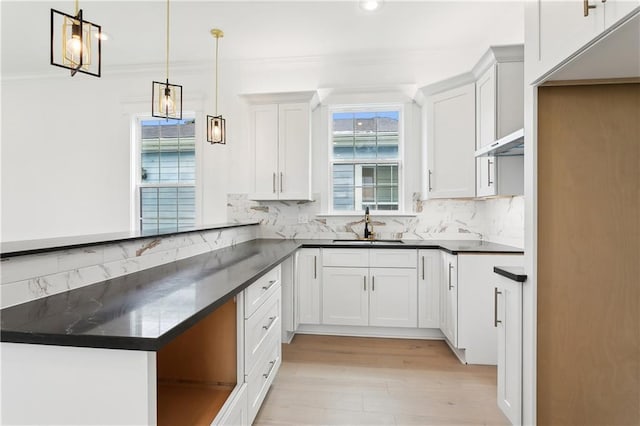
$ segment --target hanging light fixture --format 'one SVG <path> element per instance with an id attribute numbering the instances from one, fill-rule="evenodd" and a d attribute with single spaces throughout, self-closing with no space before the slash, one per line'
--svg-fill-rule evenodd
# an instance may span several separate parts
<path id="1" fill-rule="evenodd" d="M 72 77 L 78 72 L 98 77 L 101 76 L 101 43 L 104 38 L 101 26 L 83 19 L 83 11 L 79 7 L 79 1 L 75 0 L 75 15 L 70 15 L 51 8 L 50 65 L 69 69 Z"/>
<path id="2" fill-rule="evenodd" d="M 152 116 L 167 119 L 182 119 L 182 85 L 169 84 L 169 45 L 170 9 L 169 0 L 167 0 L 166 17 L 166 81 L 162 82 L 152 81 Z"/>
<path id="3" fill-rule="evenodd" d="M 223 31 L 219 29 L 213 29 L 209 32 L 216 38 L 215 65 L 215 116 L 207 115 L 207 140 L 212 144 L 226 144 L 226 121 L 221 115 L 217 115 L 218 113 L 218 45 L 219 39 L 223 37 L 224 35 Z"/>

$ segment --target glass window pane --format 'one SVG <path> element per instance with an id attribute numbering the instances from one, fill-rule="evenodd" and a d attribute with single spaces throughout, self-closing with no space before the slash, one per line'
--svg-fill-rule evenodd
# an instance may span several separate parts
<path id="1" fill-rule="evenodd" d="M 398 210 L 398 184 L 398 164 L 375 164 L 379 160 L 399 160 L 400 111 L 391 109 L 383 111 L 357 111 L 332 113 L 331 160 L 348 161 L 352 159 L 354 162 L 349 164 L 333 163 L 332 173 L 333 193 L 333 210 L 361 210 L 368 206 L 375 210 Z"/>
<path id="2" fill-rule="evenodd" d="M 141 174 L 143 182 L 148 183 L 164 182 L 169 183 L 195 183 L 195 120 L 183 120 L 178 122 L 170 121 L 146 120 L 142 122 L 141 161 L 142 167 Z"/>

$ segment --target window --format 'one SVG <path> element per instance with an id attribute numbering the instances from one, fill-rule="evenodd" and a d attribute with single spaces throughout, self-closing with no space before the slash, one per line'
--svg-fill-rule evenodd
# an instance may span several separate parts
<path id="1" fill-rule="evenodd" d="M 330 172 L 331 178 L 330 189 L 333 211 L 363 211 L 366 207 L 379 211 L 399 211 L 401 188 L 400 182 L 401 158 L 401 149 L 400 124 L 402 115 L 400 107 L 379 109 L 335 110 L 331 112 L 331 129 Z"/>
<path id="2" fill-rule="evenodd" d="M 141 231 L 155 231 L 160 232 L 187 228 L 195 226 L 195 192 L 195 119 L 184 120 L 140 120 L 140 179 L 138 187 L 139 193 L 139 219 Z"/>

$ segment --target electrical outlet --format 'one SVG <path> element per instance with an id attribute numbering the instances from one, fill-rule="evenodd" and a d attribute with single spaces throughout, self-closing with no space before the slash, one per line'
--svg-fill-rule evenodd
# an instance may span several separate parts
<path id="1" fill-rule="evenodd" d="M 306 224 L 309 222 L 308 215 L 306 214 L 299 214 L 298 217 L 298 224 Z"/>

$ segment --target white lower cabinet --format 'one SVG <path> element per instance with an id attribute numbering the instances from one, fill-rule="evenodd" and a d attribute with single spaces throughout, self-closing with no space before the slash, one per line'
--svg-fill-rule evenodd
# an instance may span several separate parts
<path id="1" fill-rule="evenodd" d="M 321 324 L 321 296 L 320 275 L 322 271 L 321 257 L 321 250 L 318 248 L 303 248 L 298 250 L 295 256 L 295 295 L 297 309 L 296 318 L 296 329 L 298 324 Z"/>
<path id="2" fill-rule="evenodd" d="M 456 256 L 458 261 L 451 270 L 451 282 L 456 290 L 457 303 L 455 303 L 456 315 L 455 340 L 447 335 L 449 328 L 443 328 L 442 330 L 454 347 L 464 351 L 464 363 L 473 364 L 496 365 L 498 361 L 497 346 L 498 335 L 494 322 L 494 291 L 495 275 L 492 268 L 497 265 L 510 266 L 522 266 L 524 257 L 520 254 L 483 254 L 461 253 Z M 449 261 L 445 261 L 445 274 L 448 267 Z M 445 306 L 454 308 L 453 301 Z M 447 274 L 442 283 L 446 286 Z"/>
<path id="3" fill-rule="evenodd" d="M 244 369 L 246 386 L 247 414 L 247 424 L 252 424 L 281 364 L 281 348 L 282 330 L 281 326 L 282 310 L 281 267 L 277 266 L 255 282 L 244 291 L 246 309 L 244 320 Z"/>
<path id="4" fill-rule="evenodd" d="M 498 331 L 497 382 L 497 395 L 498 405 L 508 419 L 515 425 L 521 424 L 522 418 L 522 314 L 522 283 L 514 281 L 505 277 L 496 275 L 494 281 L 495 285 L 494 290 L 495 315 L 494 324 Z"/>
<path id="5" fill-rule="evenodd" d="M 440 250 L 418 250 L 418 327 L 423 328 L 440 328 L 440 294 L 441 254 Z"/>
<path id="6" fill-rule="evenodd" d="M 369 273 L 368 268 L 323 267 L 322 306 L 322 323 L 330 325 L 368 325 L 369 319 L 369 311 L 368 288 Z"/>
<path id="7" fill-rule="evenodd" d="M 417 278 L 415 269 L 385 268 L 371 268 L 369 272 L 371 281 L 371 287 L 369 293 L 369 326 L 417 327 Z"/>
<path id="8" fill-rule="evenodd" d="M 448 340 L 454 347 L 458 347 L 458 278 L 457 269 L 458 261 L 457 256 L 447 253 L 442 253 L 442 265 L 441 308 L 440 329 Z"/>
<path id="9" fill-rule="evenodd" d="M 397 327 L 417 327 L 418 306 L 417 301 L 417 293 L 416 250 L 376 249 L 324 249 L 323 253 L 322 286 L 322 325 L 331 325 Z M 345 259 L 352 259 L 355 265 L 351 267 L 345 266 Z M 402 267 L 389 267 L 396 264 Z"/>

